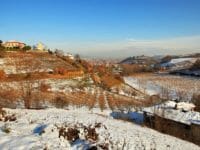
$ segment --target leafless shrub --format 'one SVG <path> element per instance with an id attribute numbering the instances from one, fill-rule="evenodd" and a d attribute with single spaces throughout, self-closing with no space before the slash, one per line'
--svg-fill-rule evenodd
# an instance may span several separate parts
<path id="1" fill-rule="evenodd" d="M 59 95 L 55 97 L 54 101 L 54 105 L 58 108 L 63 108 L 64 106 L 68 106 L 68 100 L 67 102 L 64 96 Z"/>
<path id="2" fill-rule="evenodd" d="M 104 94 L 102 92 L 99 97 L 99 105 L 102 112 L 105 108 L 105 101 Z"/>
<path id="3" fill-rule="evenodd" d="M 85 139 L 90 141 L 91 139 L 94 143 L 95 142 L 98 140 L 98 134 L 96 132 L 95 126 L 93 129 L 90 125 L 89 127 L 85 127 L 84 131 L 86 134 L 85 138 L 87 138 Z"/>
<path id="4" fill-rule="evenodd" d="M 107 97 L 107 101 L 109 106 L 111 110 L 114 110 L 116 106 L 115 101 L 112 95 L 110 94 L 108 94 Z"/>
<path id="5" fill-rule="evenodd" d="M 166 100 L 169 100 L 170 99 L 169 95 L 170 93 L 169 88 L 163 87 L 161 87 L 161 97 Z"/>
<path id="6" fill-rule="evenodd" d="M 161 99 L 159 95 L 152 95 L 148 97 L 146 101 L 144 101 L 144 105 L 146 106 L 150 106 L 157 103 L 161 102 Z"/>
<path id="7" fill-rule="evenodd" d="M 0 107 L 5 107 L 16 108 L 16 102 L 21 96 L 21 91 L 11 88 L 6 88 L 6 89 L 1 87 L 0 90 Z"/>
<path id="8" fill-rule="evenodd" d="M 15 114 L 8 115 L 5 110 L 4 111 L 1 107 L 0 112 L 0 121 L 6 122 L 9 121 L 10 122 L 18 120 L 17 119 L 15 115 Z"/>
<path id="9" fill-rule="evenodd" d="M 200 94 L 198 94 L 194 93 L 192 99 L 193 104 L 194 103 L 196 107 L 195 108 L 196 111 L 200 112 Z"/>
<path id="10" fill-rule="evenodd" d="M 5 122 L 10 121 L 16 121 L 17 119 L 15 115 L 16 114 L 12 114 L 12 115 L 5 116 L 4 120 Z"/>
<path id="11" fill-rule="evenodd" d="M 65 134 L 67 138 L 68 141 L 73 142 L 77 140 L 78 138 L 79 140 L 79 135 L 80 131 L 74 128 L 68 128 L 66 133 Z"/>
<path id="12" fill-rule="evenodd" d="M 81 91 L 82 92 L 72 92 L 70 98 L 71 96 L 72 102 L 72 103 L 78 107 L 82 107 L 82 106 L 86 105 L 87 98 L 87 94 L 86 93 Z"/>
<path id="13" fill-rule="evenodd" d="M 72 144 L 77 140 L 80 139 L 80 130 L 82 130 L 83 128 L 84 134 L 84 135 L 81 140 L 84 140 L 89 142 L 90 143 L 96 143 L 98 140 L 98 136 L 99 136 L 96 132 L 96 128 L 100 128 L 98 127 L 102 125 L 98 123 L 93 127 L 92 126 L 92 125 L 85 126 L 82 124 L 78 124 L 73 126 L 67 127 L 68 126 L 62 127 L 57 127 L 59 131 L 59 138 L 62 137 L 67 140 Z"/>
<path id="14" fill-rule="evenodd" d="M 4 124 L 3 128 L 2 126 L 1 129 L 2 131 L 8 134 L 11 132 L 11 128 L 7 125 L 9 124 Z"/>
<path id="15" fill-rule="evenodd" d="M 87 105 L 89 107 L 89 111 L 90 110 L 95 106 L 96 100 L 94 95 L 92 94 L 88 94 L 88 98 Z"/>
<path id="16" fill-rule="evenodd" d="M 44 83 L 43 81 L 40 86 L 40 91 L 43 92 L 47 92 L 48 90 L 49 88 L 50 90 L 50 86 L 49 85 Z"/>
<path id="17" fill-rule="evenodd" d="M 61 136 L 65 138 L 63 139 L 67 139 L 71 144 L 77 140 L 78 138 L 79 140 L 79 135 L 80 131 L 78 129 L 74 128 L 70 128 L 66 129 L 65 127 L 61 127 L 59 130 L 59 139 Z"/>
<path id="18" fill-rule="evenodd" d="M 180 101 L 187 99 L 186 98 L 186 93 L 182 90 L 178 89 L 177 91 L 176 89 L 176 94 L 179 102 Z"/>

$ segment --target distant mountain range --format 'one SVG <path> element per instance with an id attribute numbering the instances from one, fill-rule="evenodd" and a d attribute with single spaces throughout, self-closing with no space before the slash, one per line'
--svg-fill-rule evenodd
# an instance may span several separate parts
<path id="1" fill-rule="evenodd" d="M 133 64 L 140 65 L 144 65 L 159 68 L 163 70 L 163 69 L 173 74 L 179 74 L 196 76 L 200 76 L 200 68 L 193 68 L 194 63 L 198 60 L 200 60 L 200 53 L 194 53 L 196 54 L 180 55 L 171 55 L 163 56 L 159 55 L 150 57 L 151 56 L 143 56 L 145 55 L 129 57 L 119 62 L 119 64 L 127 64 L 131 65 Z"/>
<path id="2" fill-rule="evenodd" d="M 139 56 L 136 56 L 128 57 L 119 62 L 121 64 L 144 64 L 161 63 L 169 63 L 172 59 L 172 63 L 176 63 L 176 58 L 178 62 L 179 61 L 190 60 L 190 58 L 200 58 L 200 53 L 193 53 L 195 54 L 179 55 L 163 55 L 147 56 L 143 55 Z M 184 57 L 186 59 L 183 59 Z M 192 59 L 195 60 L 197 59 Z M 181 57 L 182 59 L 180 59 Z"/>

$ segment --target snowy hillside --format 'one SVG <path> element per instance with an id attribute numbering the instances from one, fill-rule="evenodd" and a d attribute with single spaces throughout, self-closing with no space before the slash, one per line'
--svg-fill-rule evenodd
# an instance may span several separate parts
<path id="1" fill-rule="evenodd" d="M 170 67 L 172 69 L 181 69 L 190 67 L 193 63 L 194 64 L 197 59 L 198 58 L 175 58 L 177 59 L 172 59 L 168 62 L 164 63 L 161 64 L 161 67 Z"/>
<path id="2" fill-rule="evenodd" d="M 196 58 L 179 58 L 175 59 L 172 59 L 170 62 L 170 63 L 175 64 L 180 63 L 186 61 L 195 62 L 196 60 Z"/>
<path id="3" fill-rule="evenodd" d="M 36 110 L 6 109 L 7 115 L 15 114 L 16 118 L 16 121 L 10 121 L 5 122 L 1 121 L 0 124 L 1 131 L 0 132 L 0 149 L 3 150 L 13 149 L 17 150 L 32 149 L 46 149 L 50 150 L 61 149 L 72 150 L 93 148 L 97 147 L 99 149 L 114 149 L 137 150 L 144 149 L 148 150 L 153 149 L 166 150 L 164 149 L 179 150 L 195 150 L 200 149 L 197 145 L 166 135 L 160 133 L 151 129 L 137 125 L 131 123 L 113 119 L 110 115 L 110 111 L 101 112 L 98 110 L 94 110 L 90 111 L 87 109 L 82 108 L 76 109 L 71 108 L 67 110 L 61 109 L 53 109 L 40 110 Z"/>

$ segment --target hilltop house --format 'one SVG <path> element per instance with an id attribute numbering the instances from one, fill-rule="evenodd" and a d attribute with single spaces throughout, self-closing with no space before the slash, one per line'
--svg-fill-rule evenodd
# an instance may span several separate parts
<path id="1" fill-rule="evenodd" d="M 4 43 L 3 42 L 3 46 L 6 48 L 20 48 L 21 49 L 25 47 L 26 45 L 26 44 L 21 42 L 15 41 L 8 41 Z"/>
<path id="2" fill-rule="evenodd" d="M 36 44 L 36 47 L 35 45 L 33 49 L 39 52 L 47 52 L 46 47 L 43 43 L 39 42 L 40 43 Z"/>

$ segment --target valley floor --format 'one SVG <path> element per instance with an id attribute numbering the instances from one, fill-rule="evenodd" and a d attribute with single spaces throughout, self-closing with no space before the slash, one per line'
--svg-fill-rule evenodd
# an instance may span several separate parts
<path id="1" fill-rule="evenodd" d="M 157 95 L 161 96 L 161 97 L 169 100 L 173 100 L 190 101 L 192 98 L 193 94 L 199 94 L 200 88 L 200 80 L 199 78 L 191 77 L 179 76 L 164 74 L 137 74 L 133 76 L 124 77 L 124 81 L 129 85 L 134 88 L 146 94 L 151 95 Z"/>

